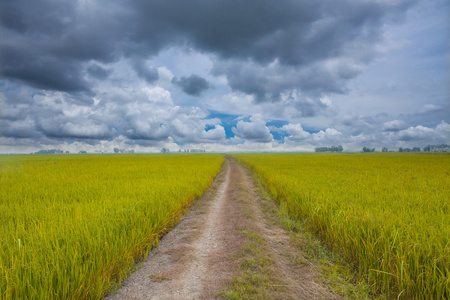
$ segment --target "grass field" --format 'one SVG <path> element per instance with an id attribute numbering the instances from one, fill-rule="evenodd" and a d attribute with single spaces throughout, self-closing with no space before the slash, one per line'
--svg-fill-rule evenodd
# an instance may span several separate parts
<path id="1" fill-rule="evenodd" d="M 219 171 L 224 159 L 221 155 L 86 155 L 0 156 L 0 299 L 98 299 L 126 275 L 137 261 L 158 242 L 158 237 L 172 227 L 179 219 L 183 210 L 196 198 L 202 195 Z"/>
<path id="2" fill-rule="evenodd" d="M 329 246 L 339 250 L 349 263 L 354 264 L 362 279 L 367 280 L 375 292 L 390 298 L 444 299 L 450 297 L 450 162 L 450 154 L 383 154 L 240 154 L 234 155 L 240 161 L 254 170 L 275 199 L 288 210 L 291 217 L 304 220 L 308 228 L 323 239 Z"/>

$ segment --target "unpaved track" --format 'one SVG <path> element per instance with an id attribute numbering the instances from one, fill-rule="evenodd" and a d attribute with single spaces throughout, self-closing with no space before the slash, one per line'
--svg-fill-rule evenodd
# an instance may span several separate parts
<path id="1" fill-rule="evenodd" d="M 257 232 L 262 235 L 271 252 L 270 257 L 274 262 L 275 266 L 273 269 L 277 277 L 283 282 L 286 289 L 272 295 L 276 299 L 343 299 L 338 295 L 333 294 L 323 286 L 316 282 L 318 274 L 314 271 L 310 262 L 308 262 L 301 250 L 295 247 L 285 229 L 278 225 L 278 215 L 266 212 L 277 210 L 275 203 L 270 199 L 265 199 L 258 190 L 251 173 L 248 169 L 238 164 L 236 168 L 241 182 L 241 187 L 246 197 L 248 207 L 252 212 L 252 225 L 258 228 Z"/>
<path id="2" fill-rule="evenodd" d="M 161 240 L 158 249 L 154 249 L 140 268 L 123 282 L 120 289 L 105 298 L 110 300 L 121 299 L 215 299 L 219 291 L 223 291 L 232 276 L 240 272 L 233 255 L 242 248 L 244 237 L 238 232 L 249 220 L 242 212 L 242 196 L 246 197 L 254 213 L 255 223 L 271 248 L 279 275 L 288 287 L 287 298 L 302 299 L 333 299 L 337 298 L 315 282 L 316 275 L 308 265 L 301 267 L 290 264 L 292 257 L 297 257 L 300 253 L 289 244 L 289 237 L 283 229 L 272 224 L 272 220 L 268 220 L 261 211 L 261 199 L 255 188 L 250 172 L 233 159 L 227 158 L 222 171 L 204 197 L 198 201 L 180 223 Z"/>

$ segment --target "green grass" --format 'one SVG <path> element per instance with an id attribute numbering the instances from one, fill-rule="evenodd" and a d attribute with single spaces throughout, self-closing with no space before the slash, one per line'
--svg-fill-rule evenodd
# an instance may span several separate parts
<path id="1" fill-rule="evenodd" d="M 319 238 L 306 229 L 305 219 L 293 219 L 289 214 L 285 204 L 277 205 L 270 196 L 268 192 L 264 187 L 262 181 L 255 178 L 258 185 L 258 190 L 262 196 L 261 205 L 263 212 L 267 218 L 273 220 L 275 225 L 284 227 L 287 231 L 294 246 L 300 255 L 293 259 L 293 262 L 298 265 L 310 265 L 314 271 L 318 273 L 318 281 L 328 289 L 342 296 L 347 299 L 373 299 L 378 298 L 370 294 L 370 286 L 364 281 L 357 277 L 353 269 L 345 262 L 340 253 L 339 249 L 331 249 L 324 244 Z"/>
<path id="2" fill-rule="evenodd" d="M 182 212 L 208 188 L 219 171 L 224 159 L 218 155 L 46 155 L 34 156 L 0 156 L 0 299 L 98 299 L 111 289 L 127 275 L 135 263 L 158 243 L 158 238 L 178 222 Z"/>
<path id="3" fill-rule="evenodd" d="M 228 299 L 272 299 L 285 290 L 284 284 L 274 271 L 274 262 L 269 248 L 258 227 L 254 224 L 255 220 L 247 191 L 243 190 L 238 197 L 238 201 L 242 204 L 241 209 L 246 221 L 244 226 L 238 229 L 240 233 L 244 238 L 244 243 L 241 250 L 234 254 L 233 260 L 237 261 L 238 265 L 238 275 L 234 275 L 231 279 L 226 290 L 218 295 Z"/>
<path id="4" fill-rule="evenodd" d="M 302 220 L 308 229 L 316 234 L 331 248 L 338 249 L 347 262 L 355 266 L 360 277 L 374 287 L 372 291 L 385 295 L 389 298 L 403 298 L 438 299 L 450 297 L 450 212 L 449 208 L 450 182 L 450 155 L 444 154 L 263 154 L 240 154 L 234 156 L 255 171 L 275 199 L 284 206 L 287 213 L 293 220 Z"/>

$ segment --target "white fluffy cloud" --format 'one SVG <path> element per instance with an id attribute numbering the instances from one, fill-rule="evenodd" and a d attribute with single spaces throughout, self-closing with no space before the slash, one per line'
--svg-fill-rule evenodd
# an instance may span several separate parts
<path id="1" fill-rule="evenodd" d="M 235 128 L 233 128 L 233 132 L 238 139 L 251 141 L 253 142 L 268 143 L 273 141 L 273 137 L 269 129 L 266 125 L 266 122 L 259 116 L 252 116 L 250 119 L 250 123 L 242 120 L 238 121 L 238 122 Z"/>
<path id="2" fill-rule="evenodd" d="M 24 103 L 2 112 L 2 135 L 6 137 L 10 135 L 22 139 L 21 143 L 15 142 L 20 152 L 28 152 L 31 146 L 36 146 L 35 140 L 41 140 L 41 145 L 33 149 L 49 148 L 79 149 L 83 144 L 88 149 L 103 151 L 108 147 L 110 151 L 117 146 L 114 141 L 118 139 L 126 148 L 137 149 L 142 146 L 153 150 L 169 143 L 216 143 L 225 140 L 225 131 L 219 119 L 215 118 L 209 119 L 206 111 L 198 107 L 193 106 L 184 108 L 174 104 L 171 93 L 162 87 L 143 84 L 131 88 L 117 87 L 106 84 L 90 106 L 74 101 L 68 94 L 59 92 L 47 92 L 34 95 L 34 104 Z M 8 144 L 12 140 L 4 138 L 0 151 L 12 152 Z M 67 144 L 67 139 L 74 140 L 78 142 Z"/>
<path id="3" fill-rule="evenodd" d="M 286 132 L 289 136 L 285 137 L 285 141 L 290 142 L 299 142 L 306 141 L 311 137 L 310 133 L 305 131 L 302 127 L 301 124 L 287 124 L 282 127 L 281 130 Z"/>
<path id="4" fill-rule="evenodd" d="M 344 136 L 341 132 L 337 130 L 332 128 L 328 128 L 325 130 L 321 130 L 316 133 L 310 133 L 306 131 L 302 128 L 301 124 L 288 124 L 281 127 L 281 131 L 285 132 L 289 135 L 284 138 L 284 140 L 287 144 L 294 145 L 303 145 L 326 146 L 336 146 L 342 143 L 344 143 L 346 138 Z"/>
<path id="5" fill-rule="evenodd" d="M 435 129 L 426 127 L 420 125 L 415 127 L 410 127 L 397 133 L 397 138 L 401 141 L 414 142 L 418 143 L 422 141 L 433 141 L 436 143 L 448 143 L 450 140 L 450 125 L 442 121 L 441 124 L 437 125 Z"/>

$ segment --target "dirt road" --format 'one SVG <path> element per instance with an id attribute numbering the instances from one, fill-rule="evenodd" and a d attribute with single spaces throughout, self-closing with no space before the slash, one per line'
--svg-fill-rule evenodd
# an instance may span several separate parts
<path id="1" fill-rule="evenodd" d="M 317 275 L 290 241 L 288 234 L 264 213 L 268 208 L 255 186 L 250 172 L 233 159 L 227 158 L 222 171 L 215 180 L 210 190 L 192 208 L 179 224 L 160 241 L 159 249 L 154 249 L 139 269 L 125 280 L 119 290 L 109 295 L 106 299 L 203 299 L 226 298 L 232 295 L 239 295 L 235 290 L 244 285 L 243 291 L 247 288 L 245 278 L 252 277 L 249 288 L 257 299 L 269 297 L 276 299 L 340 299 L 316 282 Z M 245 273 L 247 267 L 254 272 L 254 275 Z M 262 285 L 261 289 L 255 288 L 251 285 Z"/>

